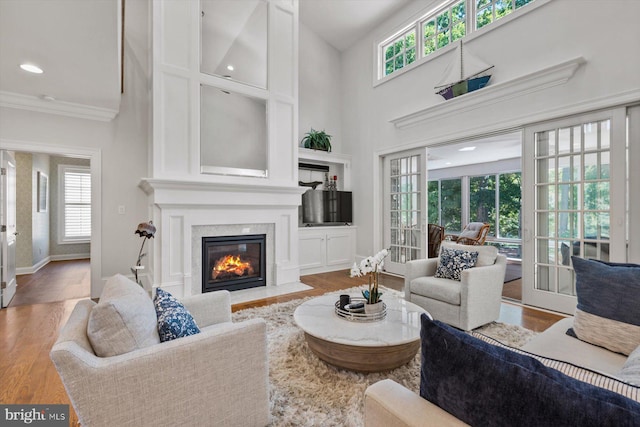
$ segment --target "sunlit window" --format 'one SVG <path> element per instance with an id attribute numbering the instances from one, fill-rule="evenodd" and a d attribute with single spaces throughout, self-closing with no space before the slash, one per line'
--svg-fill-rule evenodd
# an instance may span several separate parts
<path id="1" fill-rule="evenodd" d="M 413 63 L 417 59 L 416 49 L 416 34 L 415 29 L 411 29 L 385 46 L 384 49 L 385 61 L 384 65 L 385 75 L 388 75 L 402 68 L 406 65 Z"/>
<path id="2" fill-rule="evenodd" d="M 450 0 L 444 2 L 409 24 L 400 31 L 381 42 L 378 46 L 379 79 L 392 75 L 399 70 L 403 70 L 409 65 L 418 63 L 431 54 L 450 45 L 476 31 L 510 14 L 535 0 Z"/>

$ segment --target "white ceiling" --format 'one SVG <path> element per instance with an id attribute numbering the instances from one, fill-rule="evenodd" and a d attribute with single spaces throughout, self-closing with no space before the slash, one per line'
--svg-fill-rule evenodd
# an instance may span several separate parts
<path id="1" fill-rule="evenodd" d="M 432 147 L 428 149 L 428 168 L 431 170 L 476 164 L 493 162 L 507 159 L 520 158 L 522 155 L 522 148 L 520 132 L 511 133 L 487 137 L 464 142 L 460 142 Z M 476 147 L 471 151 L 458 151 L 465 147 Z"/>
<path id="2" fill-rule="evenodd" d="M 105 109 L 115 112 L 119 109 L 120 93 L 118 30 L 119 0 L 0 0 L 0 105 L 11 106 L 21 105 L 41 111 L 69 108 Z M 411 0 L 300 0 L 300 16 L 302 21 L 316 33 L 338 49 L 343 51 Z M 34 63 L 43 69 L 44 73 L 39 75 L 27 73 L 19 68 L 20 63 Z"/>
<path id="3" fill-rule="evenodd" d="M 0 86 L 2 105 L 6 105 L 6 99 L 15 99 L 15 94 L 21 95 L 21 99 L 31 105 L 48 102 L 43 100 L 44 96 L 56 98 L 48 104 L 61 104 L 118 111 L 120 100 L 120 87 L 118 33 L 119 0 L 0 0 Z M 44 74 L 31 74 L 20 69 L 19 65 L 26 62 L 35 64 L 44 70 Z"/>
<path id="4" fill-rule="evenodd" d="M 412 0 L 300 0 L 299 5 L 300 20 L 322 38 L 340 51 L 344 51 L 366 34 Z"/>

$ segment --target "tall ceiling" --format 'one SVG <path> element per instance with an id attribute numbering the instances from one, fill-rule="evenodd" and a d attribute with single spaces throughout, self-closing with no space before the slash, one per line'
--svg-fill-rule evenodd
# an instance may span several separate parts
<path id="1" fill-rule="evenodd" d="M 59 107 L 63 109 L 74 108 L 103 109 L 118 112 L 120 100 L 120 63 L 119 30 L 120 0 L 0 0 L 0 106 L 8 106 L 46 111 Z M 300 19 L 316 33 L 339 50 L 344 50 L 405 4 L 411 0 L 300 0 Z M 34 63 L 44 70 L 43 74 L 29 74 L 18 67 L 23 63 Z M 144 0 L 127 0 L 131 2 Z"/>
<path id="2" fill-rule="evenodd" d="M 118 22 L 120 2 L 116 0 L 0 0 L 0 105 L 6 105 L 7 100 L 26 103 L 32 106 L 50 104 L 60 104 L 111 110 L 118 110 L 120 101 L 120 58 Z M 25 72 L 19 66 L 23 63 L 37 64 L 44 71 L 41 75 Z"/>
<path id="3" fill-rule="evenodd" d="M 412 0 L 300 0 L 299 5 L 300 18 L 303 23 L 338 50 L 343 51 L 347 49 L 358 40 Z"/>

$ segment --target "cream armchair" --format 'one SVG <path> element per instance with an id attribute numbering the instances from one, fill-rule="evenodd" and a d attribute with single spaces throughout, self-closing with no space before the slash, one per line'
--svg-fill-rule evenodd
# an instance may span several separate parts
<path id="1" fill-rule="evenodd" d="M 90 313 L 95 304 L 92 300 L 82 300 L 77 304 L 50 353 L 82 426 L 239 426 L 256 426 L 269 424 L 268 375 L 266 328 L 264 320 L 258 319 L 237 323 L 231 323 L 231 308 L 228 291 L 222 291 L 193 296 L 182 301 L 200 327 L 201 333 L 149 346 L 116 356 L 97 357 L 86 334 Z"/>
<path id="2" fill-rule="evenodd" d="M 406 263 L 405 278 L 405 299 L 422 307 L 430 313 L 433 318 L 463 330 L 470 330 L 499 319 L 503 285 L 506 268 L 506 256 L 498 254 L 497 248 L 490 246 L 481 246 L 461 245 L 446 241 L 441 244 L 441 249 L 448 248 L 479 252 L 478 260 L 475 267 L 462 271 L 460 281 L 434 277 L 439 258 L 433 258 L 410 261 Z"/>

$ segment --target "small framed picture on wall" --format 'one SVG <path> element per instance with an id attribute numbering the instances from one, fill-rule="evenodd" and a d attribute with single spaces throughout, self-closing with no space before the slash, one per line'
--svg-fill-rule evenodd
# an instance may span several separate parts
<path id="1" fill-rule="evenodd" d="M 48 176 L 44 173 L 38 170 L 37 175 L 37 212 L 47 212 L 48 204 Z"/>

